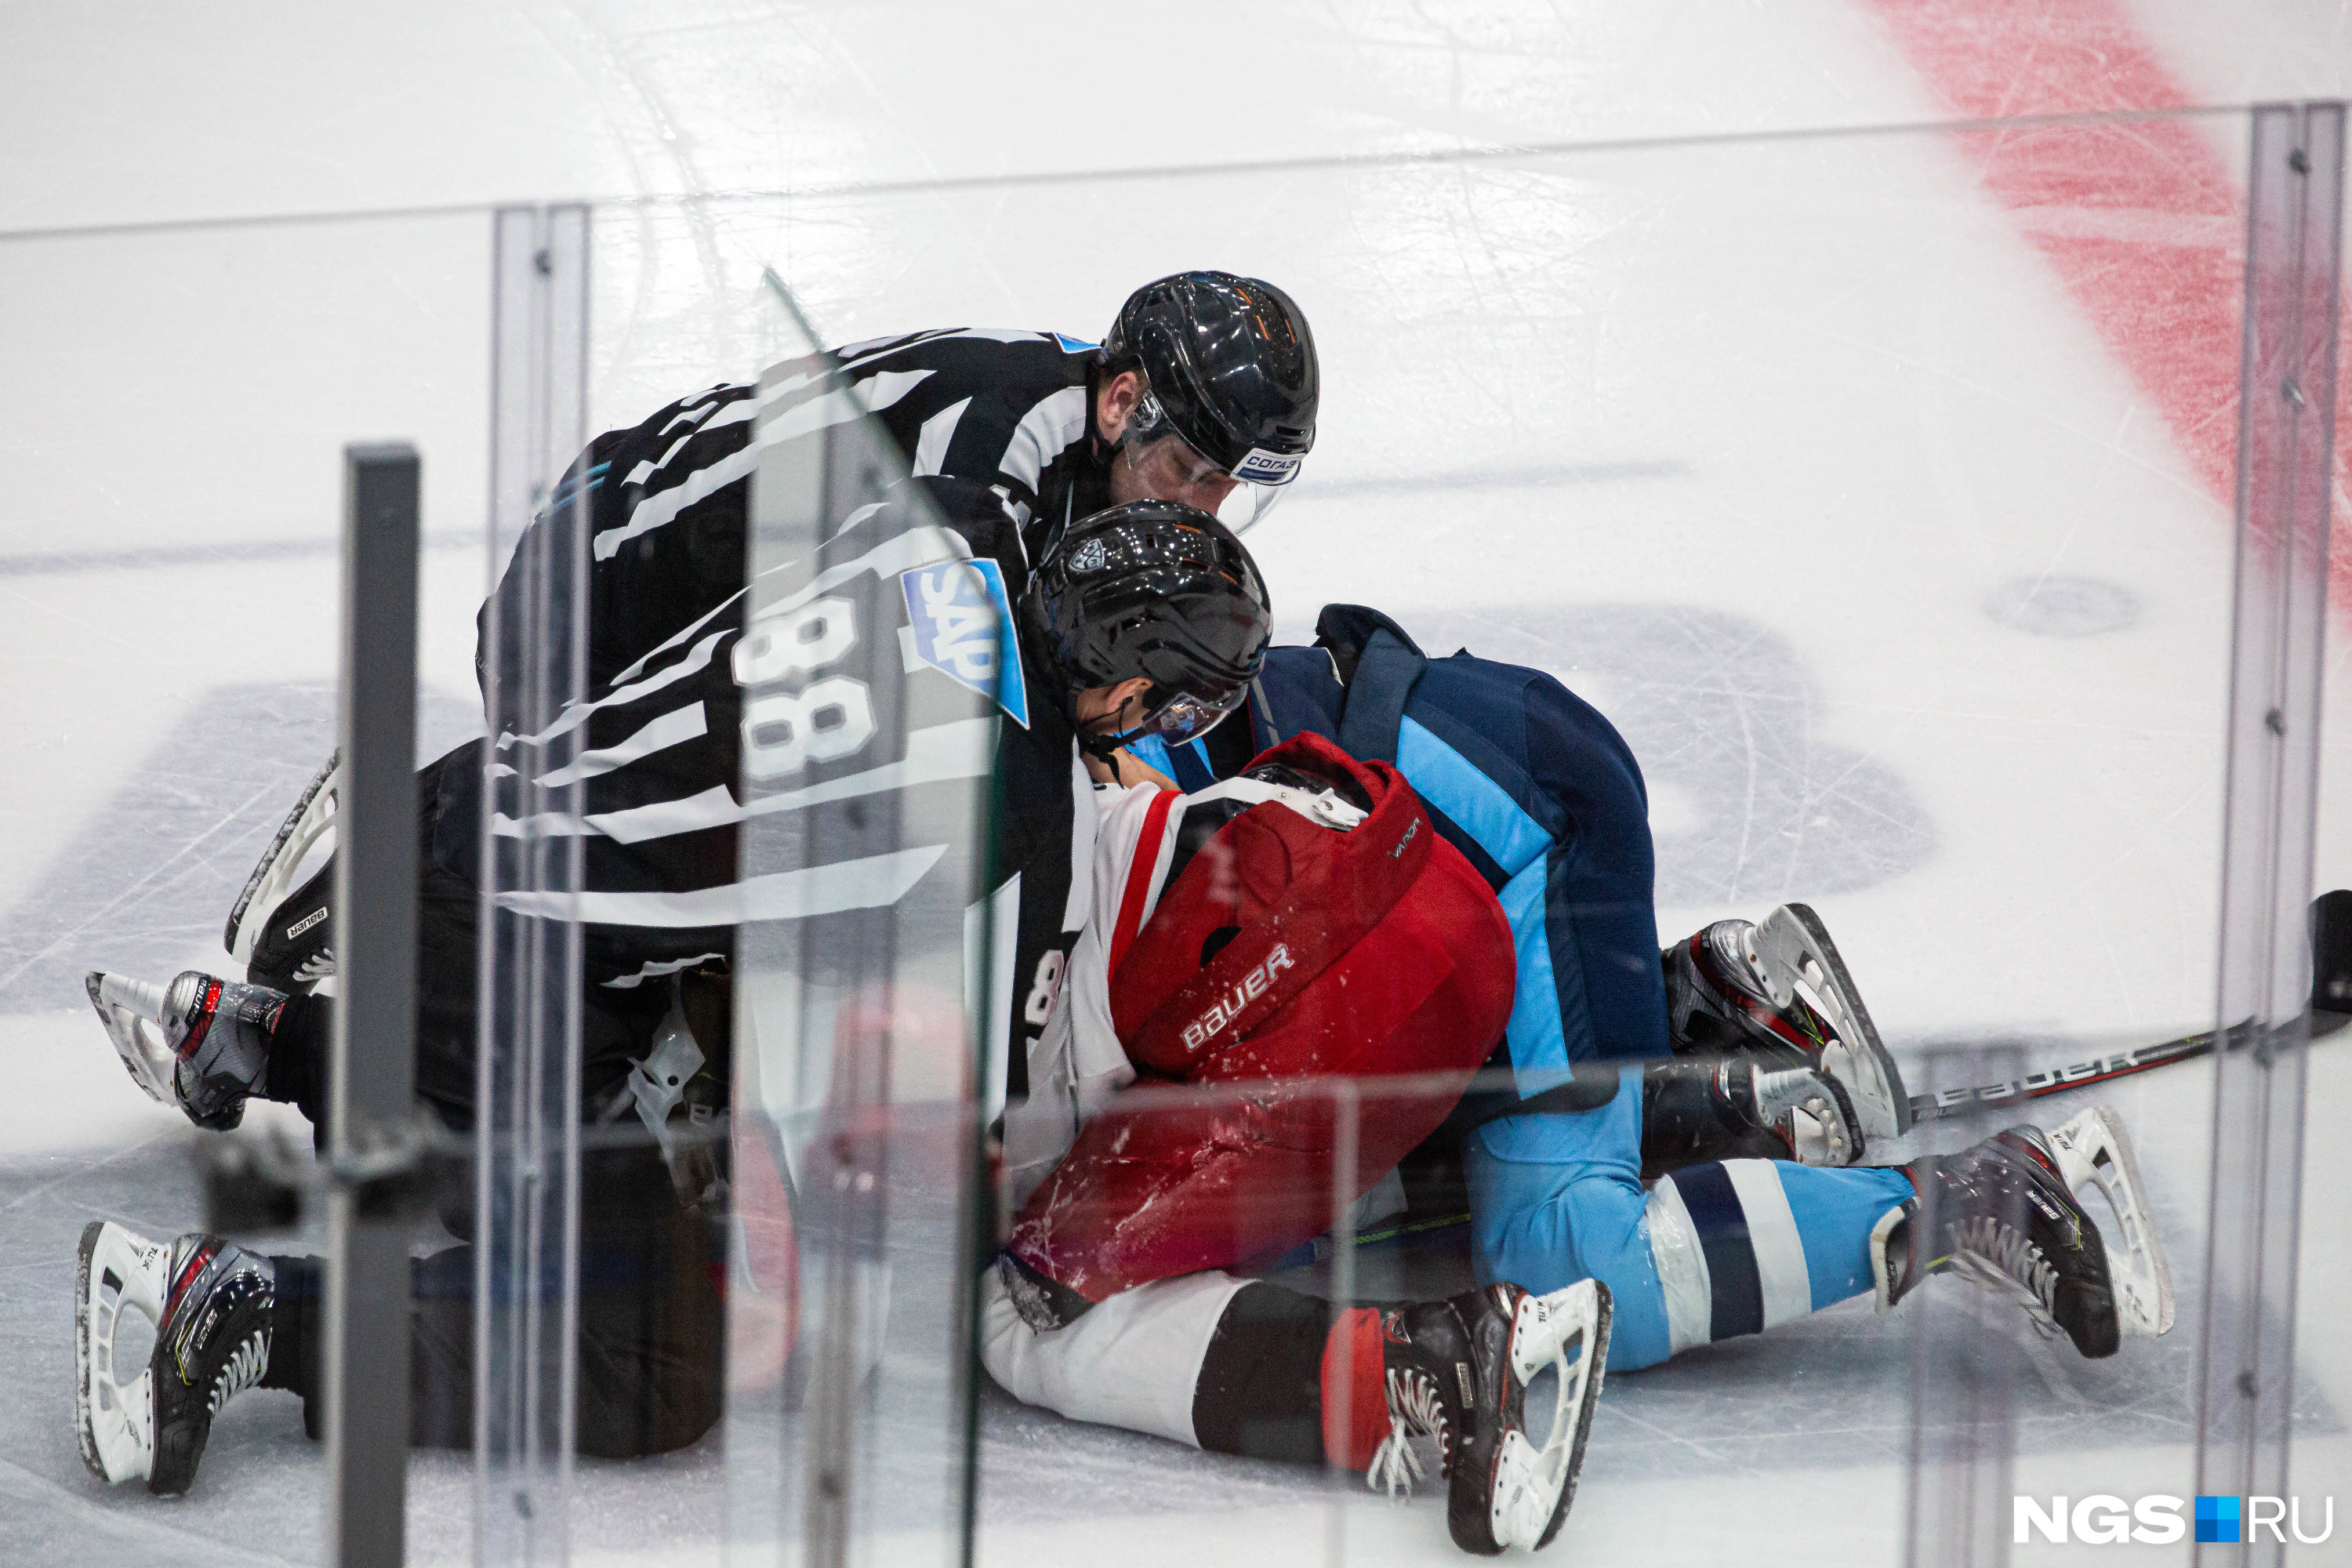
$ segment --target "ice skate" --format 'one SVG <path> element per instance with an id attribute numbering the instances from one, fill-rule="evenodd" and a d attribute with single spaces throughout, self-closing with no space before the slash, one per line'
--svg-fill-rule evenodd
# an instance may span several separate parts
<path id="1" fill-rule="evenodd" d="M 2044 1135 L 2059 1160 L 2061 1176 L 2072 1193 L 2095 1184 L 2105 1198 L 2115 1218 L 2114 1230 L 2102 1233 L 2123 1333 L 2153 1337 L 2168 1331 L 2174 1322 L 2175 1304 L 2169 1272 L 2161 1240 L 2150 1217 L 2133 1149 L 2117 1111 L 2105 1106 L 2089 1108 Z"/>
<path id="2" fill-rule="evenodd" d="M 334 967 L 331 945 L 332 861 L 329 859 L 298 888 L 295 882 L 310 851 L 337 828 L 337 810 L 343 782 L 339 751 L 315 774 L 261 858 L 231 910 L 222 940 L 232 959 L 246 965 L 247 982 L 287 992 L 331 991 Z"/>
<path id="3" fill-rule="evenodd" d="M 2129 1144 L 2113 1111 L 2095 1107 L 2053 1132 L 2019 1125 L 1956 1155 L 1923 1157 L 1907 1167 L 1916 1188 L 1934 1198 L 1925 1220 L 1917 1199 L 1887 1213 L 1872 1233 L 1872 1263 L 1880 1310 L 1887 1310 L 1929 1275 L 1950 1270 L 2018 1300 L 2045 1337 L 2063 1331 L 2085 1358 L 2113 1355 L 2123 1334 L 2160 1334 L 2170 1327 L 2173 1311 L 2168 1269 L 2147 1215 Z M 2074 1187 L 2095 1183 L 2106 1192 L 2118 1217 L 2117 1264 L 2098 1227 L 2074 1196 Z"/>
<path id="4" fill-rule="evenodd" d="M 94 970 L 86 975 L 86 991 L 127 1069 L 152 1099 L 181 1109 L 198 1127 L 218 1131 L 233 1130 L 241 1121 L 245 1100 L 260 1090 L 266 1078 L 269 1038 L 288 998 L 284 993 L 188 971 L 163 985 Z"/>
<path id="5" fill-rule="evenodd" d="M 1368 1469 L 1368 1484 L 1397 1495 L 1424 1473 L 1412 1439 L 1433 1439 L 1449 1485 L 1448 1527 L 1455 1543 L 1467 1552 L 1493 1555 L 1514 1546 L 1540 1549 L 1555 1538 L 1571 1502 L 1601 1384 L 1610 1334 L 1612 1307 L 1607 1287 L 1590 1279 L 1541 1298 L 1511 1284 L 1497 1284 L 1450 1299 L 1391 1309 L 1383 1315 L 1384 1390 L 1391 1426 Z M 1549 1431 L 1540 1447 L 1527 1430 L 1525 1404 L 1528 1386 L 1547 1368 L 1555 1369 L 1558 1387 Z"/>
<path id="6" fill-rule="evenodd" d="M 1895 1063 L 1884 1046 L 1833 942 L 1817 914 L 1806 905 L 1792 903 L 1775 909 L 1759 926 L 1739 920 L 1718 921 L 1664 953 L 1671 1045 L 1678 1055 L 1744 1053 L 1760 1056 L 1773 1067 L 1823 1068 L 1845 1089 L 1867 1138 L 1898 1137 L 1911 1126 L 1911 1107 Z"/>
<path id="7" fill-rule="evenodd" d="M 1815 1065 L 1774 1069 L 1752 1054 L 1672 1059 L 1646 1066 L 1643 1082 L 1642 1156 L 1645 1180 L 1696 1163 L 1742 1158 L 1790 1160 L 1814 1166 L 1843 1167 L 1858 1161 L 1866 1144 L 1858 1116 L 1843 1085 Z"/>
<path id="8" fill-rule="evenodd" d="M 268 1365 L 276 1281 L 269 1263 L 215 1237 L 194 1233 L 169 1243 L 150 1240 L 103 1220 L 86 1227 L 79 1245 L 76 1314 L 76 1402 L 80 1451 L 91 1472 L 109 1484 L 143 1479 L 156 1495 L 177 1495 L 189 1489 L 214 1419 L 228 1400 L 259 1380 Z"/>

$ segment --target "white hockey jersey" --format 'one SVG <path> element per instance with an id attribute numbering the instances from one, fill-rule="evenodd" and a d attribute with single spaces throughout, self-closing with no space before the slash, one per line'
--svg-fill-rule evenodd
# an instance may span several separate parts
<path id="1" fill-rule="evenodd" d="M 1150 922 L 1163 893 L 1223 826 L 1253 805 L 1275 800 L 1318 825 L 1344 832 L 1363 820 L 1365 814 L 1336 794 L 1240 775 L 1189 795 L 1147 784 L 1129 788 L 1097 785 L 1095 800 L 1101 816 L 1096 837 L 1089 918 L 1075 946 L 1047 1023 L 1028 1057 L 1029 1098 L 1008 1106 L 1003 1136 L 1007 1208 L 1017 1210 L 1066 1154 L 1081 1127 L 1138 1077 L 1112 1022 L 1111 980 L 1129 947 Z"/>

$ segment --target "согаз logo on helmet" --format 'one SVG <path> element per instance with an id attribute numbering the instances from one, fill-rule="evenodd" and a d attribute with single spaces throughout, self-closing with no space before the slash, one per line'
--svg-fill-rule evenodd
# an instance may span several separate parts
<path id="1" fill-rule="evenodd" d="M 1233 471 L 1234 478 L 1270 485 L 1287 484 L 1304 463 L 1301 456 L 1274 452 L 1262 448 L 1253 448 Z"/>
<path id="2" fill-rule="evenodd" d="M 900 581 L 908 611 L 914 656 L 921 662 L 982 695 L 993 697 L 1016 723 L 1028 728 L 1025 684 L 1008 596 L 1000 567 L 993 560 L 961 561 L 902 573 Z"/>

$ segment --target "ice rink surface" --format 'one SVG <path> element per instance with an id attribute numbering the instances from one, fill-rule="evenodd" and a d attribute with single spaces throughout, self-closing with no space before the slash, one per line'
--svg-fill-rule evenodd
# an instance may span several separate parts
<path id="1" fill-rule="evenodd" d="M 1287 641 L 1328 601 L 1376 605 L 1439 656 L 1459 647 L 1551 670 L 1620 725 L 1651 786 L 1663 936 L 1799 898 L 1821 909 L 1897 1051 L 1998 1037 L 2059 1062 L 2211 1022 L 2231 575 L 2229 492 L 2245 103 L 2347 91 L 2352 29 L 2342 4 L 2011 3 L 1158 7 L 518 3 L 80 11 L 7 4 L 0 88 L 1 717 L 14 747 L 0 822 L 0 1530 L 11 1563 L 314 1563 L 320 1465 L 288 1395 L 246 1395 L 218 1423 L 195 1492 L 173 1505 L 93 1483 L 75 1455 L 70 1381 L 72 1246 L 92 1217 L 168 1236 L 196 1222 L 190 1130 L 127 1081 L 79 994 L 82 970 L 219 967 L 218 922 L 331 733 L 340 446 L 410 437 L 426 460 L 425 751 L 468 732 L 489 361 L 488 201 L 599 197 L 593 422 L 624 424 L 692 387 L 752 375 L 786 333 L 759 279 L 772 266 L 828 341 L 957 322 L 1097 333 L 1137 282 L 1199 265 L 1274 279 L 1310 313 L 1327 376 L 1320 441 L 1297 492 L 1253 536 Z M 1903 1528 L 1907 1319 L 1858 1302 L 1611 1382 L 1556 1562 L 1893 1563 Z M 985 1395 L 979 1554 L 989 1563 L 1448 1560 L 1442 1505 L 1391 1506 L 1296 1474 L 1063 1421 Z M 2020 1490 L 2192 1493 L 2194 1376 L 2208 1205 L 2211 1074 L 2199 1065 L 2116 1084 L 2174 1262 L 2180 1324 L 2102 1364 L 2035 1352 L 2018 1431 Z M 2352 1500 L 2352 1357 L 2335 1328 L 2351 1294 L 2352 1043 L 2312 1053 L 2294 1489 Z M 574 1534 L 583 1561 L 718 1562 L 725 1485 L 718 1434 L 680 1456 L 581 1468 Z M 465 1561 L 473 1483 L 461 1456 L 412 1463 L 412 1555 Z M 2332 686 L 2317 885 L 2352 884 L 2352 698 Z M 2210 114 L 2002 135 L 1919 130 L 1955 117 L 2203 106 Z M 928 1522 L 912 1520 L 872 1561 L 940 1561 Z M 347 221 L 173 227 L 185 219 L 392 212 Z M 1410 1259 L 1423 1283 L 1459 1266 L 1433 1251 Z M 2018 60 L 2013 92 L 1975 67 Z"/>

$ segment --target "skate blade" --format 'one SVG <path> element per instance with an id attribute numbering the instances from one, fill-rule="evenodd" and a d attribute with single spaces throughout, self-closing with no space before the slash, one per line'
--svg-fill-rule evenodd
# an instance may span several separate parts
<path id="1" fill-rule="evenodd" d="M 1759 928 L 1758 940 L 1768 968 L 1795 978 L 1809 1000 L 1829 1021 L 1839 1040 L 1823 1053 L 1822 1063 L 1846 1087 L 1865 1139 L 1900 1137 L 1911 1128 L 1913 1112 L 1897 1065 L 1884 1045 L 1834 944 L 1817 914 L 1807 905 L 1790 902 L 1772 910 Z"/>
<path id="2" fill-rule="evenodd" d="M 98 1221 L 84 1228 L 78 1254 L 76 1312 L 76 1402 L 79 1447 L 86 1466 L 101 1480 L 110 1484 L 149 1478 L 153 1454 L 152 1355 L 139 1358 L 136 1374 L 126 1383 L 119 1378 L 115 1363 L 116 1336 L 125 1312 L 144 1317 L 159 1335 L 168 1285 L 169 1245 L 149 1241 L 110 1222 Z"/>
<path id="3" fill-rule="evenodd" d="M 1546 1297 L 1524 1297 L 1516 1313 L 1508 1352 L 1512 1374 L 1522 1390 L 1548 1366 L 1556 1370 L 1557 1391 L 1547 1439 L 1539 1449 L 1521 1427 L 1506 1432 L 1497 1449 L 1489 1522 L 1497 1548 L 1541 1549 L 1557 1535 L 1571 1505 L 1603 1381 L 1612 1314 L 1611 1293 L 1599 1280 L 1588 1279 Z"/>
<path id="4" fill-rule="evenodd" d="M 163 1008 L 164 986 L 101 972 L 86 974 L 86 990 L 103 1026 L 131 1078 L 152 1099 L 164 1105 L 178 1106 L 173 1082 L 175 1055 L 164 1040 L 159 1022 Z"/>
<path id="5" fill-rule="evenodd" d="M 2157 1336 L 2170 1331 L 2175 1319 L 2175 1299 L 2163 1242 L 2152 1220 L 2131 1142 L 2118 1113 L 2107 1106 L 2092 1106 L 2045 1135 L 2060 1160 L 2061 1174 L 2072 1192 L 2095 1184 L 2106 1200 L 2115 1222 L 2114 1242 L 2107 1247 L 2111 1287 L 2116 1294 L 2120 1328 L 2125 1334 Z"/>
<path id="6" fill-rule="evenodd" d="M 231 911 L 224 933 L 224 946 L 237 963 L 248 965 L 268 921 L 294 886 L 308 854 L 335 826 L 342 779 L 340 750 L 318 771 L 252 873 Z"/>

